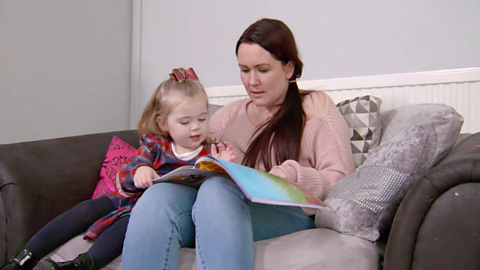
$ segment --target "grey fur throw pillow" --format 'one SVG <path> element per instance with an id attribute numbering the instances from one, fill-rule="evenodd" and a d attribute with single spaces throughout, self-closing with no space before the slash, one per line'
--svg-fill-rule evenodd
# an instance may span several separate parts
<path id="1" fill-rule="evenodd" d="M 320 228 L 329 228 L 345 234 L 360 237 L 372 241 L 378 240 L 381 232 L 389 230 L 399 204 L 413 184 L 426 172 L 447 155 L 457 139 L 463 123 L 463 117 L 452 108 L 446 105 L 434 104 L 422 104 L 408 106 L 383 112 L 381 118 L 382 134 L 379 145 L 370 153 L 363 165 L 358 168 L 354 174 L 343 179 L 335 185 L 325 201 L 326 207 L 317 211 L 316 218 L 316 226 Z"/>

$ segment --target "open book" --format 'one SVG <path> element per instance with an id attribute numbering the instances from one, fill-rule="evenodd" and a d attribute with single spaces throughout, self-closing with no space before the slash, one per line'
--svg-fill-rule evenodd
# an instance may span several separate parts
<path id="1" fill-rule="evenodd" d="M 325 207 L 321 200 L 299 185 L 283 179 L 272 174 L 234 163 L 208 156 L 203 156 L 198 159 L 194 166 L 182 166 L 165 175 L 153 180 L 153 183 L 168 182 L 182 184 L 197 187 L 210 176 L 217 174 L 229 175 L 232 180 L 236 183 L 249 200 L 256 203 L 317 208 Z"/>

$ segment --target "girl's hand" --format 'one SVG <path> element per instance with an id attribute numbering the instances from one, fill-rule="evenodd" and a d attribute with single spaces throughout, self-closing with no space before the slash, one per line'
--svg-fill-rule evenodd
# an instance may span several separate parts
<path id="1" fill-rule="evenodd" d="M 211 146 L 211 155 L 216 158 L 222 159 L 228 161 L 233 161 L 236 156 L 236 151 L 232 145 L 226 141 L 223 143 L 219 143 L 217 147 L 214 143 Z"/>
<path id="2" fill-rule="evenodd" d="M 134 193 L 129 193 L 122 190 L 119 178 L 119 174 L 117 171 L 116 177 L 116 181 L 115 181 L 117 192 L 118 190 L 118 193 L 125 197 L 130 197 L 134 195 Z"/>
<path id="3" fill-rule="evenodd" d="M 159 177 L 159 176 L 154 169 L 148 166 L 142 166 L 138 168 L 137 168 L 134 175 L 134 181 L 135 187 L 141 189 L 145 189 L 153 185 L 153 184 L 152 180 Z"/>

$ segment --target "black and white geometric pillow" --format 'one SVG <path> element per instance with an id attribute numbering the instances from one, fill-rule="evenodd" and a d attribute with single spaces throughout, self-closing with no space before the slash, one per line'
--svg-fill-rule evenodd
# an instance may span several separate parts
<path id="1" fill-rule="evenodd" d="M 345 119 L 349 128 L 351 136 L 351 145 L 355 163 L 357 168 L 367 159 L 368 155 L 379 143 L 381 134 L 380 109 L 382 101 L 380 98 L 371 95 L 367 95 L 349 100 L 342 101 L 336 105 Z"/>

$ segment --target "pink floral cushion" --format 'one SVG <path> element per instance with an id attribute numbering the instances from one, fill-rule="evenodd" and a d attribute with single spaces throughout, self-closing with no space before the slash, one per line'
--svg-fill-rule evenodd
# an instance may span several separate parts
<path id="1" fill-rule="evenodd" d="M 136 149 L 130 145 L 126 142 L 114 135 L 110 144 L 104 161 L 100 173 L 100 179 L 97 185 L 93 194 L 92 199 L 95 199 L 101 196 L 107 192 L 116 191 L 116 186 L 115 184 L 117 171 L 124 165 L 128 158 L 136 154 Z"/>

